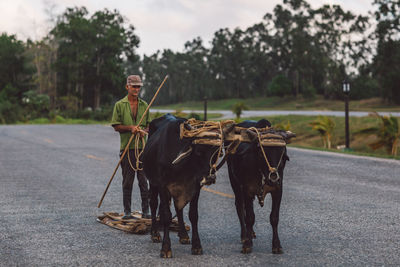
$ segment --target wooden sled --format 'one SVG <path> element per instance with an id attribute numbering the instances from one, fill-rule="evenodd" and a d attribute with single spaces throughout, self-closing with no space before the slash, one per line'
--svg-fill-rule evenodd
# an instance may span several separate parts
<path id="1" fill-rule="evenodd" d="M 145 234 L 149 232 L 151 228 L 151 223 L 152 225 L 151 219 L 147 219 L 143 218 L 141 213 L 137 211 L 132 212 L 133 219 L 122 219 L 123 213 L 109 212 L 105 212 L 97 217 L 97 222 L 107 225 L 107 226 L 133 234 Z M 177 232 L 179 228 L 177 219 L 173 219 L 170 226 L 170 230 Z M 191 230 L 189 226 L 185 224 L 185 228 L 187 231 Z M 159 216 L 156 221 L 159 222 Z M 160 226 L 158 230 L 162 230 Z"/>

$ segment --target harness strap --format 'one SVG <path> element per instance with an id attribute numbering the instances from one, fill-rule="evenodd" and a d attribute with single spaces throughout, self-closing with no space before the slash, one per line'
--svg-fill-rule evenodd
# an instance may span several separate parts
<path id="1" fill-rule="evenodd" d="M 260 134 L 257 128 L 253 127 L 250 128 L 250 130 L 255 130 L 255 131 L 257 134 L 258 139 L 260 147 L 261 150 L 268 167 L 270 172 L 277 172 L 282 160 L 283 156 L 285 150 L 283 148 L 282 153 L 280 159 L 277 166 L 272 168 L 269 162 L 263 147 L 261 139 Z"/>
<path id="2" fill-rule="evenodd" d="M 218 170 L 217 165 L 217 163 L 220 157 L 223 145 L 224 145 L 224 140 L 222 126 L 220 122 L 218 122 L 218 124 L 221 136 L 221 143 L 218 149 L 215 151 L 210 159 L 210 170 L 209 175 L 211 175 L 217 171 Z M 218 151 L 217 157 L 213 165 L 212 163 L 211 165 L 211 161 L 216 151 Z"/>

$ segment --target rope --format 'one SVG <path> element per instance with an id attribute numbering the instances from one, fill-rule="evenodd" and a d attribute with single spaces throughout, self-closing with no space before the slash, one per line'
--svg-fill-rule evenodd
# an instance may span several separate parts
<path id="1" fill-rule="evenodd" d="M 140 167 L 140 165 L 142 162 L 140 161 L 140 157 L 144 150 L 146 144 L 145 143 L 145 139 L 144 137 L 140 137 L 140 133 L 139 132 L 135 134 L 135 145 L 134 149 L 136 161 L 136 167 L 137 168 L 133 167 L 130 157 L 129 148 L 128 151 L 128 161 L 131 168 L 136 172 L 140 170 L 142 170 L 144 169 Z M 141 140 L 142 145 L 142 149 L 140 151 L 139 147 L 139 143 Z"/>
<path id="2" fill-rule="evenodd" d="M 232 120 L 228 120 L 220 122 L 208 121 L 199 121 L 193 118 L 189 119 L 185 122 L 185 123 L 190 125 L 192 129 L 188 130 L 184 128 L 183 124 L 181 124 L 181 129 L 180 136 L 181 140 L 184 137 L 189 137 L 187 138 L 195 137 L 201 133 L 206 132 L 211 132 L 214 130 L 219 130 L 219 131 L 221 135 L 223 134 L 222 129 L 223 125 L 234 123 L 234 121 Z"/>
<path id="3" fill-rule="evenodd" d="M 208 175 L 211 175 L 217 171 L 217 164 L 223 150 L 224 144 L 224 138 L 223 127 L 224 125 L 234 123 L 234 120 L 228 120 L 220 122 L 220 121 L 215 122 L 213 121 L 200 121 L 192 118 L 185 121 L 186 124 L 190 125 L 191 129 L 187 130 L 184 126 L 184 122 L 180 126 L 180 139 L 187 138 L 192 138 L 199 137 L 197 138 L 205 137 L 211 139 L 218 139 L 219 145 L 218 149 L 215 150 L 211 157 L 209 161 L 210 170 Z M 218 154 L 214 163 L 212 163 L 212 160 L 216 153 Z M 202 135 L 202 133 L 206 133 Z"/>
<path id="4" fill-rule="evenodd" d="M 270 163 L 269 162 L 263 147 L 261 139 L 260 134 L 257 128 L 253 127 L 252 127 L 248 129 L 253 130 L 257 133 L 258 141 L 259 139 L 260 148 L 261 150 L 268 167 L 270 172 L 277 172 L 277 168 L 278 169 L 282 159 L 283 158 L 284 150 L 283 150 L 278 164 L 276 168 L 271 167 Z"/>

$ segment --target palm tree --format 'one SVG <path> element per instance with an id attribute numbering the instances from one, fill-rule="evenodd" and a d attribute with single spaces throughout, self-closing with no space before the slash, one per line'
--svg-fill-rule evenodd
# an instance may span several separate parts
<path id="1" fill-rule="evenodd" d="M 331 147 L 331 140 L 333 131 L 335 127 L 335 125 L 334 121 L 330 118 L 326 116 L 318 116 L 317 120 L 314 121 L 310 123 L 310 126 L 312 126 L 312 129 L 318 131 L 322 139 L 325 148 L 327 147 L 329 150 Z"/>
<path id="2" fill-rule="evenodd" d="M 291 126 L 290 121 L 285 122 L 287 123 L 282 122 L 275 124 L 274 127 L 276 129 L 282 130 L 289 131 L 291 130 Z"/>
<path id="3" fill-rule="evenodd" d="M 232 110 L 232 112 L 236 115 L 236 119 L 239 120 L 243 110 L 248 110 L 248 107 L 242 102 L 237 102 L 237 103 L 233 105 Z"/>
<path id="4" fill-rule="evenodd" d="M 391 116 L 384 116 L 380 115 L 376 112 L 374 112 L 369 115 L 378 118 L 381 120 L 379 127 L 371 127 L 363 129 L 357 132 L 357 134 L 376 135 L 378 138 L 378 140 L 368 145 L 375 150 L 382 147 L 386 148 L 388 154 L 395 156 L 397 155 L 397 149 L 399 144 L 400 134 L 400 130 L 398 121 L 396 117 Z"/>

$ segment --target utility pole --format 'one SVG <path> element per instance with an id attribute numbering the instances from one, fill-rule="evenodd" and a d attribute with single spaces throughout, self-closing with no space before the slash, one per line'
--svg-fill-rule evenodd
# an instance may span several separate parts
<path id="1" fill-rule="evenodd" d="M 350 149 L 349 132 L 349 98 L 350 86 L 349 82 L 345 79 L 343 82 L 343 89 L 345 100 L 345 137 L 346 141 L 345 142 L 346 150 L 348 150 Z"/>

